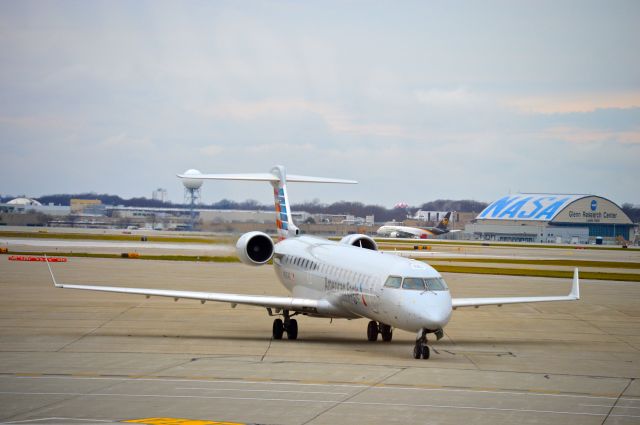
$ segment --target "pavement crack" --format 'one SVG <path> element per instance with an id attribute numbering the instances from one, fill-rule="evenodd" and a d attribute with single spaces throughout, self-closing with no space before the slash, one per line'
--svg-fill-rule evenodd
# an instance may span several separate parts
<path id="1" fill-rule="evenodd" d="M 78 342 L 84 338 L 92 334 L 101 328 L 129 312 L 131 310 L 139 306 L 137 305 L 131 306 L 122 311 L 115 316 L 111 318 L 97 326 L 70 342 L 64 345 L 55 351 L 60 352 L 72 345 Z"/>
<path id="2" fill-rule="evenodd" d="M 265 351 L 260 360 L 260 362 L 264 362 L 263 361 L 269 350 L 273 341 L 273 338 L 270 338 L 268 345 Z"/>
<path id="3" fill-rule="evenodd" d="M 603 420 L 601 424 L 602 425 L 604 425 L 610 416 L 624 394 L 628 389 L 631 385 L 635 379 L 636 378 L 631 378 L 626 386 L 619 394 L 606 416 Z"/>
<path id="4" fill-rule="evenodd" d="M 316 419 L 321 416 L 337 407 L 344 403 L 348 402 L 361 394 L 391 378 L 401 372 L 407 368 L 400 368 L 374 382 L 364 388 L 347 397 L 343 400 L 337 401 L 321 411 L 312 417 L 301 424 L 302 425 L 308 424 Z"/>

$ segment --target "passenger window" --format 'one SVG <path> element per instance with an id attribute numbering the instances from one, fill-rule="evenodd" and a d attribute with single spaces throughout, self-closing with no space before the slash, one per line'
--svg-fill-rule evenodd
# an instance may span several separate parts
<path id="1" fill-rule="evenodd" d="M 402 287 L 403 289 L 416 290 L 424 290 L 425 288 L 424 280 L 421 278 L 404 278 L 403 284 Z"/>
<path id="2" fill-rule="evenodd" d="M 390 276 L 385 283 L 384 286 L 390 288 L 400 288 L 402 282 L 402 278 L 397 276 Z"/>

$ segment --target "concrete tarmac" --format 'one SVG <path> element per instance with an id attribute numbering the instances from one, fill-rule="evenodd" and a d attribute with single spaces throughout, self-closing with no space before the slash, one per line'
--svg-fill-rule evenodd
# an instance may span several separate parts
<path id="1" fill-rule="evenodd" d="M 264 309 L 193 301 L 54 289 L 44 263 L 14 262 L 0 255 L 0 422 L 26 424 L 107 423 L 135 420 L 139 423 L 185 423 L 174 418 L 210 421 L 271 424 L 386 424 L 390 423 L 485 424 L 640 424 L 640 286 L 636 283 L 582 280 L 580 301 L 456 310 L 442 340 L 432 342 L 431 360 L 414 360 L 411 356 L 414 334 L 396 330 L 392 343 L 366 342 L 366 320 L 346 321 L 299 317 L 299 341 L 271 341 L 271 321 Z M 253 268 L 239 264 L 69 258 L 69 262 L 52 264 L 58 280 L 65 282 L 254 294 L 287 295 L 269 266 Z M 523 277 L 444 274 L 454 297 L 566 294 L 570 288 L 570 280 Z"/>

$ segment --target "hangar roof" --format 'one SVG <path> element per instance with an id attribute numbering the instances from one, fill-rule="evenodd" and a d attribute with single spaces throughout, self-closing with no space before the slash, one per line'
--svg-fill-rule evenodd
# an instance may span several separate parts
<path id="1" fill-rule="evenodd" d="M 11 200 L 6 204 L 12 205 L 16 205 L 35 206 L 39 206 L 43 205 L 38 201 L 33 199 L 22 197 L 24 198 L 16 198 L 12 200 Z"/>
<path id="2" fill-rule="evenodd" d="M 594 195 L 584 194 L 539 194 L 525 193 L 505 196 L 488 205 L 475 219 L 480 220 L 529 221 L 540 221 L 548 222 L 554 220 L 559 223 L 594 223 L 631 224 L 630 220 L 619 206 L 605 198 Z"/>

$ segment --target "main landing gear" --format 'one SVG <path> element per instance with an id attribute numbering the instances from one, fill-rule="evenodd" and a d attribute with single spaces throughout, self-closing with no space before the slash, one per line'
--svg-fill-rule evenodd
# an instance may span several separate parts
<path id="1" fill-rule="evenodd" d="M 376 341 L 378 337 L 378 334 L 381 334 L 383 341 L 388 342 L 392 340 L 392 329 L 390 325 L 382 324 L 383 323 L 378 324 L 378 323 L 374 321 L 369 321 L 367 329 L 367 337 L 368 341 Z"/>
<path id="2" fill-rule="evenodd" d="M 430 350 L 427 344 L 427 330 L 423 328 L 419 330 L 413 352 L 413 357 L 416 359 L 421 359 L 419 358 L 428 359 L 430 356 Z"/>
<path id="3" fill-rule="evenodd" d="M 284 310 L 283 313 L 284 320 L 279 318 L 275 319 L 273 323 L 273 329 L 272 333 L 273 339 L 277 340 L 281 340 L 285 331 L 289 340 L 296 340 L 298 335 L 298 325 L 296 320 L 291 318 L 288 310 Z"/>

